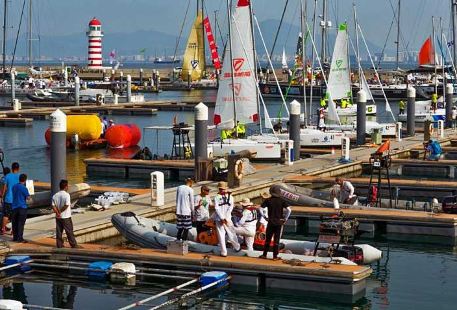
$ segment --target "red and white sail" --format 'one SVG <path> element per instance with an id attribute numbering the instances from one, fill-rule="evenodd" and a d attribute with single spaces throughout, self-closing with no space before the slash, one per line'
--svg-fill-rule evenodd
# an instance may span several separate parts
<path id="1" fill-rule="evenodd" d="M 250 14 L 250 0 L 239 0 L 231 18 L 231 44 L 227 44 L 219 85 L 214 115 L 214 124 L 222 128 L 233 128 L 235 125 L 235 119 L 243 124 L 251 123 L 259 121 L 258 108 L 258 100 L 256 88 L 256 76 L 254 70 L 255 64 L 252 35 L 252 28 Z"/>

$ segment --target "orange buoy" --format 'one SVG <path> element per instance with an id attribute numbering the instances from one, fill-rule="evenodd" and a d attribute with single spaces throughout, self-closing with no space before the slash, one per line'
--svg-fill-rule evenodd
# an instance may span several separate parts
<path id="1" fill-rule="evenodd" d="M 139 128 L 134 124 L 122 124 L 120 125 L 114 125 L 108 128 L 105 134 L 105 138 L 108 142 L 108 145 L 113 148 L 124 148 L 134 146 L 138 144 L 141 138 L 141 133 Z"/>

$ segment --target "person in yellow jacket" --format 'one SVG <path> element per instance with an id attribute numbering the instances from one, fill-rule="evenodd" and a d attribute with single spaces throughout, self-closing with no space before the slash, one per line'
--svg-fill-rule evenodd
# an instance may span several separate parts
<path id="1" fill-rule="evenodd" d="M 406 105 L 404 100 L 400 100 L 399 105 L 399 114 L 405 114 L 405 111 Z"/>
<path id="2" fill-rule="evenodd" d="M 436 112 L 437 108 L 438 100 L 438 95 L 435 93 L 433 93 L 431 99 L 431 107 L 434 112 Z"/>
<path id="3" fill-rule="evenodd" d="M 341 102 L 341 108 L 344 109 L 348 107 L 348 101 L 346 99 L 342 99 Z"/>
<path id="4" fill-rule="evenodd" d="M 221 129 L 221 139 L 223 140 L 228 139 L 232 137 L 232 130 L 227 129 L 223 129 L 222 131 Z"/>
<path id="5" fill-rule="evenodd" d="M 238 121 L 237 120 L 237 124 L 235 128 L 234 127 L 234 132 L 235 132 L 238 138 L 244 138 L 246 135 L 246 128 L 244 124 L 242 124 Z"/>

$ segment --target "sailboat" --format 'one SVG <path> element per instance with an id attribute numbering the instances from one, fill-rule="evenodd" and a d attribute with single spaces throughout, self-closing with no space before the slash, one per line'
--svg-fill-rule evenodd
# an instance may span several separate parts
<path id="1" fill-rule="evenodd" d="M 187 42 L 182 64 L 182 68 L 180 76 L 180 83 L 185 85 L 190 88 L 199 87 L 215 87 L 217 83 L 216 79 L 207 79 L 206 76 L 205 40 L 204 35 L 205 33 L 203 24 L 204 20 L 203 9 L 203 5 L 201 10 L 197 9 L 196 17 L 191 29 Z"/>
<path id="2" fill-rule="evenodd" d="M 217 96 L 213 120 L 216 127 L 223 130 L 232 130 L 238 124 L 258 124 L 261 129 L 257 79 L 255 67 L 255 61 L 250 4 L 250 0 L 238 0 L 235 10 L 229 18 L 229 43 L 226 47 Z M 253 137 L 221 139 L 210 143 L 214 156 L 222 156 L 244 150 L 255 152 L 257 159 L 281 159 L 282 142 L 277 139 L 262 135 Z M 267 123 L 269 121 L 268 113 L 264 107 L 264 115 Z"/>

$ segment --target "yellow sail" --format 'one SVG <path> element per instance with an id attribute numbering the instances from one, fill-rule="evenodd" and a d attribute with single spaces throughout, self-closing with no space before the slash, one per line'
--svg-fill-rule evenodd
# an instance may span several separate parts
<path id="1" fill-rule="evenodd" d="M 201 12 L 199 12 L 193 25 L 189 36 L 183 60 L 182 70 L 181 77 L 183 81 L 188 81 L 189 76 L 192 81 L 197 81 L 202 79 L 206 65 L 205 62 L 204 35 L 203 37 L 203 16 Z"/>

